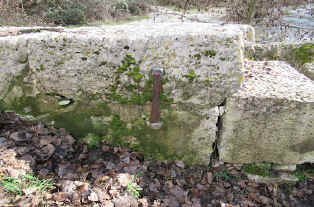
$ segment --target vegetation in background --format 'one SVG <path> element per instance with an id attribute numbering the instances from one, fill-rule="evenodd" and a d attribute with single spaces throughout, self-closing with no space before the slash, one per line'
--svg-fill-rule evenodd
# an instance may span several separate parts
<path id="1" fill-rule="evenodd" d="M 151 5 L 155 5 L 168 6 L 186 11 L 187 9 L 207 10 L 213 7 L 227 7 L 227 12 L 228 20 L 233 22 L 248 23 L 257 22 L 266 17 L 270 18 L 272 23 L 280 18 L 284 12 L 282 9 L 284 6 L 309 3 L 309 0 L 274 0 L 270 1 L 260 0 L 42 0 L 38 1 L 30 0 L 2 0 L 0 3 L 0 25 L 13 25 L 17 26 L 34 25 L 45 25 L 49 24 L 62 25 L 74 25 L 95 22 L 106 22 L 114 20 L 121 20 L 136 15 L 144 15 L 150 11 Z"/>
<path id="2" fill-rule="evenodd" d="M 22 26 L 37 25 L 72 25 L 83 24 L 102 21 L 114 21 L 124 19 L 136 15 L 145 15 L 150 9 L 149 5 L 152 2 L 145 0 L 43 0 L 39 1 L 29 0 L 4 0 L 0 2 L 0 25 Z"/>
<path id="3" fill-rule="evenodd" d="M 228 0 L 228 17 L 230 21 L 232 21 L 249 24 L 260 21 L 266 17 L 270 19 L 270 24 L 273 24 L 275 20 L 280 20 L 280 19 L 284 12 L 282 9 L 283 7 L 291 5 L 297 5 L 309 3 L 309 0 L 274 0 L 270 1 L 260 0 Z"/>

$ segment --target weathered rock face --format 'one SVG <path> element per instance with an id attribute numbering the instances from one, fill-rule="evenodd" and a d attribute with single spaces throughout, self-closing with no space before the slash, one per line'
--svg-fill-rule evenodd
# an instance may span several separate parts
<path id="1" fill-rule="evenodd" d="M 27 50 L 27 45 L 25 41 L 20 41 L 19 39 L 16 39 L 12 40 L 5 40 L 0 42 L 0 55 L 1 53 L 0 60 L 0 91 L 1 97 L 4 97 L 8 92 L 10 84 L 14 79 L 15 78 L 22 75 L 24 70 L 26 69 L 28 57 Z"/>
<path id="2" fill-rule="evenodd" d="M 246 26 L 172 22 L 174 23 L 135 23 L 118 26 L 93 28 L 59 29 L 49 28 L 50 32 L 46 31 L 14 36 L 0 37 L 0 109 L 8 109 L 53 124 L 57 127 L 65 128 L 76 137 L 92 146 L 97 146 L 103 138 L 115 145 L 127 145 L 149 157 L 157 159 L 180 159 L 188 163 L 209 164 L 213 143 L 218 140 L 218 147 L 220 159 L 226 162 L 238 163 L 269 162 L 284 165 L 314 162 L 314 82 L 307 77 L 313 78 L 313 43 L 259 45 L 246 42 L 245 56 L 257 60 L 284 60 L 291 65 L 277 61 L 247 61 L 243 70 L 243 40 L 254 41 L 254 30 Z M 162 80 L 161 111 L 162 127 L 158 130 L 150 128 L 149 123 L 152 104 L 153 80 L 150 71 L 153 66 L 165 67 L 166 73 Z M 27 32 L 36 30 L 22 28 Z M 290 66 L 294 66 L 299 72 Z"/>
<path id="3" fill-rule="evenodd" d="M 237 163 L 250 163 L 269 162 L 281 164 L 295 164 L 307 162 L 314 162 L 314 81 L 299 73 L 286 63 L 277 61 L 269 62 L 259 61 L 261 62 L 248 61 L 245 68 L 245 80 L 241 89 L 234 95 L 227 99 L 226 108 L 226 112 L 223 117 L 222 129 L 220 133 L 219 153 L 220 159 L 226 162 Z"/>
<path id="4" fill-rule="evenodd" d="M 306 63 L 302 66 L 302 70 L 306 76 L 313 80 L 314 80 L 314 62 L 309 62 L 311 63 Z"/>
<path id="5" fill-rule="evenodd" d="M 239 89 L 243 76 L 242 72 L 243 60 L 242 54 L 243 48 L 242 37 L 246 32 L 236 32 L 231 28 L 207 24 L 183 23 L 144 24 L 142 25 L 126 25 L 109 27 L 68 29 L 63 32 L 41 32 L 0 38 L 0 98 L 1 108 L 14 110 L 21 114 L 28 115 L 53 123 L 58 127 L 65 127 L 76 136 L 97 139 L 94 135 L 87 135 L 91 133 L 104 137 L 111 142 L 117 144 L 127 144 L 153 157 L 163 159 L 182 159 L 188 162 L 205 164 L 209 162 L 212 145 L 216 137 L 218 113 L 218 105 Z M 149 120 L 153 83 L 149 72 L 153 66 L 161 66 L 165 68 L 166 74 L 163 79 L 163 91 L 161 95 L 162 120 L 164 124 L 160 130 L 153 130 L 145 123 Z"/>
<path id="6" fill-rule="evenodd" d="M 308 42 L 306 43 L 296 43 L 298 44 L 290 43 L 278 43 L 262 44 L 258 44 L 250 43 L 245 46 L 245 56 L 250 59 L 259 61 L 272 60 L 277 60 L 284 61 L 292 65 L 293 67 L 313 80 L 314 80 L 314 73 L 309 64 L 313 64 L 314 60 L 314 46 L 313 42 Z"/>

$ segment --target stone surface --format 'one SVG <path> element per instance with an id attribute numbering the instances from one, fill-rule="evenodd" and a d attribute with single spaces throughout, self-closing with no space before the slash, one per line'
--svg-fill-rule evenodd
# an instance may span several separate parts
<path id="1" fill-rule="evenodd" d="M 151 67 L 157 65 L 165 67 L 168 81 L 164 86 L 165 92 L 177 101 L 199 104 L 210 104 L 214 105 L 221 103 L 226 96 L 235 92 L 239 87 L 242 74 L 241 69 L 242 65 L 241 48 L 241 33 L 237 33 L 230 29 L 213 25 L 182 23 L 143 24 L 127 25 L 89 29 L 83 28 L 73 29 L 60 34 L 54 33 L 46 33 L 30 35 L 29 40 L 29 65 L 33 74 L 31 79 L 37 80 L 39 88 L 44 88 L 49 92 L 57 93 L 68 97 L 75 98 L 85 93 L 91 94 L 108 92 L 115 79 L 115 72 L 121 64 L 126 54 L 131 54 L 139 64 L 143 79 L 147 81 Z M 123 76 L 120 80 L 122 84 L 135 82 L 129 76 Z M 196 74 L 192 82 L 187 76 L 191 73 Z M 206 87 L 207 81 L 210 87 Z M 204 95 L 210 98 L 204 99 Z"/>
<path id="2" fill-rule="evenodd" d="M 249 180 L 251 180 L 258 183 L 295 183 L 299 180 L 293 174 L 285 173 L 279 173 L 278 175 L 271 177 L 265 177 L 258 175 L 247 174 Z"/>
<path id="3" fill-rule="evenodd" d="M 264 44 L 256 44 L 251 42 L 245 45 L 245 56 L 250 59 L 259 61 L 274 60 L 278 60 L 287 62 L 290 64 L 300 72 L 304 74 L 313 80 L 314 80 L 313 62 L 314 62 L 314 42 L 284 43 L 279 42 Z"/>
<path id="4" fill-rule="evenodd" d="M 239 89 L 243 76 L 243 40 L 253 38 L 251 27 L 247 26 L 173 22 L 155 23 L 137 23 L 115 26 L 91 27 L 82 27 L 73 29 L 43 30 L 24 34 L 29 28 L 16 28 L 14 34 L 0 38 L 0 57 L 5 73 L 1 73 L 0 83 L 0 108 L 13 110 L 21 114 L 35 117 L 57 127 L 65 128 L 78 138 L 90 137 L 89 145 L 98 145 L 100 139 L 105 138 L 114 144 L 121 145 L 127 144 L 151 157 L 159 159 L 184 160 L 189 163 L 208 164 L 217 129 L 216 124 L 219 113 L 217 106 Z M 153 66 L 163 66 L 167 72 L 163 78 L 163 88 L 161 96 L 161 114 L 163 125 L 159 130 L 152 130 L 147 123 L 150 117 L 152 90 L 153 86 L 150 71 Z M 62 104 L 66 99 L 68 104 Z"/>
<path id="5" fill-rule="evenodd" d="M 304 74 L 313 80 L 314 80 L 314 62 L 310 63 L 305 63 L 303 66 L 303 68 Z"/>
<path id="6" fill-rule="evenodd" d="M 291 164 L 298 164 L 306 162 L 314 162 L 314 81 L 299 73 L 286 63 L 278 61 L 264 62 L 247 61 L 245 68 L 245 80 L 241 89 L 234 95 L 227 99 L 220 136 L 219 151 L 220 159 L 226 162 L 239 163 L 269 162 L 286 165 Z"/>
<path id="7" fill-rule="evenodd" d="M 288 171 L 292 172 L 296 170 L 297 168 L 297 166 L 295 165 L 274 165 L 273 168 L 274 170 L 279 171 Z"/>
<path id="8" fill-rule="evenodd" d="M 9 88 L 12 84 L 18 77 L 22 77 L 24 71 L 27 71 L 27 59 L 28 61 L 27 45 L 26 41 L 22 39 L 3 39 L 0 43 L 0 95 L 0 107 L 1 105 L 1 99 L 7 95 L 9 89 L 13 90 L 17 97 L 19 97 L 23 95 L 22 91 L 18 89 L 18 85 L 14 88 Z"/>

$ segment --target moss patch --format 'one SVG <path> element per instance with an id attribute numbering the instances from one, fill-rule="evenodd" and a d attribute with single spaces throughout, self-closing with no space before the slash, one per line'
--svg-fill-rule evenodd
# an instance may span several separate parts
<path id="1" fill-rule="evenodd" d="M 187 74 L 183 75 L 183 77 L 187 78 L 190 82 L 194 82 L 193 81 L 196 77 L 196 75 L 194 71 L 192 70 Z"/>
<path id="2" fill-rule="evenodd" d="M 313 62 L 314 62 L 314 44 L 312 43 L 308 43 L 304 44 L 300 47 L 295 50 L 296 58 L 298 62 L 302 65 L 306 63 Z"/>
<path id="3" fill-rule="evenodd" d="M 99 147 L 101 143 L 101 142 L 103 139 L 103 137 L 98 136 L 92 133 L 88 133 L 87 136 L 86 136 L 81 139 L 80 140 L 81 143 L 85 143 L 87 144 L 89 148 Z"/>
<path id="4" fill-rule="evenodd" d="M 204 55 L 207 57 L 212 57 L 216 56 L 216 51 L 214 50 L 206 50 L 205 52 L 204 50 Z"/>
<path id="5" fill-rule="evenodd" d="M 273 164 L 269 163 L 253 164 L 255 163 L 251 164 L 248 164 L 243 167 L 242 168 L 243 171 L 250 174 L 263 176 L 264 177 L 273 175 L 272 174 L 272 165 Z"/>
<path id="6" fill-rule="evenodd" d="M 54 121 L 54 125 L 58 128 L 65 128 L 72 134 L 77 138 L 81 138 L 87 136 L 91 133 L 97 136 L 103 136 L 107 134 L 107 127 L 104 122 L 104 124 L 97 124 L 93 121 L 92 117 L 99 117 L 97 118 L 107 117 L 111 115 L 109 108 L 107 107 L 105 103 L 100 103 L 99 105 L 95 104 L 91 104 L 83 102 L 77 102 L 71 110 L 67 111 L 57 111 L 54 113 L 48 114 L 50 115 L 44 119 L 49 122 Z M 101 122 L 101 120 L 98 121 Z"/>
<path id="7" fill-rule="evenodd" d="M 137 112 L 140 115 L 131 121 L 123 121 L 124 116 L 120 118 L 117 111 L 112 112 L 108 104 L 118 102 L 126 113 L 131 113 L 130 109 L 124 107 L 126 103 L 131 107 L 137 106 L 139 108 L 143 107 L 151 101 L 153 92 L 153 77 L 141 71 L 140 65 L 140 61 L 136 61 L 129 53 L 123 59 L 120 67 L 116 68 L 115 75 L 115 81 L 104 101 L 100 101 L 100 96 L 79 97 L 70 105 L 66 107 L 59 105 L 59 101 L 64 99 L 63 95 L 42 93 L 35 96 L 30 96 L 32 93 L 32 87 L 28 87 L 24 79 L 28 72 L 28 69 L 20 76 L 12 82 L 8 95 L 14 90 L 22 93 L 20 95 L 14 94 L 10 97 L 6 97 L 9 102 L 4 103 L 0 102 L 0 108 L 3 105 L 21 114 L 27 114 L 32 115 L 48 123 L 53 122 L 55 127 L 60 128 L 66 128 L 71 134 L 82 142 L 86 142 L 91 147 L 95 147 L 99 146 L 104 138 L 114 145 L 130 146 L 134 150 L 144 153 L 145 157 L 160 160 L 173 160 L 180 159 L 190 163 L 197 163 L 202 159 L 197 156 L 197 149 L 193 148 L 193 139 L 192 134 L 194 130 L 200 126 L 200 120 L 203 119 L 199 115 L 183 111 L 178 112 L 171 108 L 173 100 L 166 95 L 162 90 L 161 95 L 161 107 L 163 113 L 162 118 L 163 126 L 158 130 L 150 128 L 147 123 L 149 115 L 145 114 L 141 111 Z M 191 71 L 186 77 L 192 82 L 196 76 L 195 71 Z M 162 81 L 163 84 L 167 83 L 168 79 L 165 75 Z M 40 70 L 44 70 L 44 66 L 40 66 Z M 128 77 L 128 81 L 124 80 Z"/>
<path id="8" fill-rule="evenodd" d="M 161 160 L 174 160 L 179 159 L 183 160 L 187 163 L 197 163 L 199 159 L 191 148 L 192 145 L 191 140 L 192 139 L 191 135 L 194 129 L 198 127 L 200 123 L 199 117 L 195 115 L 187 113 L 183 115 L 176 112 L 171 112 L 166 116 L 164 116 L 162 120 L 163 124 L 161 129 L 157 130 L 150 128 L 147 123 L 147 120 L 141 118 L 129 124 L 121 120 L 118 115 L 114 115 L 112 120 L 108 126 L 108 133 L 104 138 L 112 144 L 122 146 L 128 146 L 135 150 L 144 154 L 145 158 Z"/>
<path id="9" fill-rule="evenodd" d="M 115 84 L 110 88 L 111 93 L 107 93 L 106 96 L 110 101 L 118 102 L 124 104 L 130 104 L 143 105 L 148 102 L 152 100 L 153 90 L 153 80 L 151 75 L 147 78 L 143 88 L 139 82 L 144 81 L 145 74 L 141 71 L 140 66 L 140 61 L 136 61 L 136 60 L 131 54 L 127 54 L 122 61 L 122 63 L 115 73 L 116 73 Z M 165 93 L 161 90 L 161 106 L 164 107 L 169 105 L 172 103 L 172 99 L 167 97 Z M 127 83 L 122 83 L 121 77 L 126 75 L 130 81 Z M 164 77 L 162 83 L 164 84 L 168 81 L 167 77 Z"/>

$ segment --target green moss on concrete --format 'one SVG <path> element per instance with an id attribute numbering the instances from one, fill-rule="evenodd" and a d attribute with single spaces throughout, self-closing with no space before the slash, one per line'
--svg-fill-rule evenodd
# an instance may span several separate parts
<path id="1" fill-rule="evenodd" d="M 140 87 L 140 82 L 144 80 L 145 75 L 140 69 L 140 61 L 136 61 L 136 60 L 132 55 L 128 53 L 123 59 L 121 64 L 119 68 L 117 69 L 116 74 L 115 84 L 110 89 L 111 93 L 105 94 L 107 98 L 112 101 L 124 104 L 128 104 L 143 105 L 148 102 L 152 100 L 153 90 L 153 80 L 151 76 L 146 79 L 145 82 L 144 87 Z M 170 105 L 172 103 L 172 99 L 167 96 L 162 90 L 161 92 L 161 107 L 163 108 Z M 120 79 L 122 75 L 127 75 L 131 82 L 122 84 L 122 82 Z M 163 85 L 168 81 L 167 77 L 164 77 L 162 83 Z"/>
<path id="2" fill-rule="evenodd" d="M 300 47 L 295 50 L 296 58 L 298 62 L 302 65 L 306 63 L 313 62 L 314 62 L 314 44 L 312 43 L 308 43 L 304 44 Z"/>
<path id="3" fill-rule="evenodd" d="M 196 77 L 196 75 L 194 71 L 192 70 L 187 74 L 183 75 L 183 77 L 187 78 L 190 82 L 194 82 L 193 81 Z"/>
<path id="4" fill-rule="evenodd" d="M 75 102 L 67 107 L 61 106 L 57 103 L 65 98 L 61 95 L 50 93 L 52 94 L 46 94 L 42 93 L 35 96 L 31 96 L 32 92 L 31 90 L 24 81 L 24 77 L 28 74 L 28 69 L 26 68 L 21 75 L 11 82 L 8 92 L 1 101 L 1 110 L 12 110 L 23 115 L 30 115 L 38 118 L 44 121 L 51 122 L 52 120 L 57 128 L 66 128 L 71 133 L 78 138 L 87 136 L 89 133 L 93 133 L 98 136 L 102 136 L 106 134 L 106 126 L 101 124 L 95 125 L 93 122 L 92 117 L 106 117 L 111 115 L 109 107 L 103 102 L 91 102 L 93 98 L 97 98 L 99 101 L 99 97 L 80 97 L 81 102 Z"/>
<path id="5" fill-rule="evenodd" d="M 212 57 L 216 56 L 216 51 L 214 50 L 206 50 L 205 52 L 204 50 L 204 55 L 207 57 Z"/>
<path id="6" fill-rule="evenodd" d="M 270 163 L 265 163 L 257 164 L 251 163 L 253 164 L 248 164 L 242 167 L 242 170 L 245 172 L 250 174 L 263 176 L 264 177 L 273 175 L 272 174 L 272 164 Z"/>
<path id="7" fill-rule="evenodd" d="M 168 115 L 162 117 L 163 124 L 160 130 L 153 129 L 148 125 L 147 121 L 139 117 L 139 119 L 129 124 L 121 120 L 117 114 L 113 116 L 112 120 L 108 126 L 108 133 L 105 138 L 112 144 L 122 146 L 128 146 L 135 150 L 144 153 L 145 158 L 161 160 L 175 160 L 179 159 L 183 160 L 187 163 L 196 163 L 200 159 L 196 156 L 196 153 L 191 150 L 191 135 L 194 129 L 198 127 L 200 123 L 199 116 L 188 113 L 184 114 L 173 111 L 168 113 Z"/>
<path id="8" fill-rule="evenodd" d="M 143 76 L 144 75 L 140 73 L 140 68 L 138 64 L 128 73 L 129 77 L 130 75 L 134 81 L 134 82 L 138 83 L 142 80 Z"/>
<path id="9" fill-rule="evenodd" d="M 102 103 L 101 105 L 92 104 L 80 102 L 75 104 L 75 105 L 71 110 L 67 111 L 60 110 L 55 112 L 56 113 L 51 113 L 44 119 L 49 122 L 53 121 L 55 127 L 60 128 L 65 128 L 72 134 L 77 138 L 81 138 L 87 136 L 90 132 L 97 136 L 102 136 L 106 135 L 107 131 L 107 127 L 104 122 L 102 126 L 101 124 L 95 125 L 91 117 L 107 117 L 111 115 L 109 108 Z"/>
<path id="10" fill-rule="evenodd" d="M 41 71 L 45 70 L 45 68 L 43 64 L 40 64 L 40 66 L 39 70 Z"/>
<path id="11" fill-rule="evenodd" d="M 120 119 L 119 115 L 115 114 L 112 119 L 112 120 L 109 124 L 108 129 L 109 127 L 109 131 L 106 137 L 106 138 L 111 144 L 115 145 L 126 146 L 127 144 L 126 140 L 124 139 L 128 136 L 130 136 L 132 135 L 132 131 L 129 129 L 128 129 L 126 124 Z"/>
<path id="12" fill-rule="evenodd" d="M 28 114 L 28 112 L 26 111 L 27 107 L 30 111 L 32 115 L 36 116 L 41 114 L 39 105 L 40 105 L 39 101 L 36 97 L 26 96 L 22 96 L 24 97 L 16 98 L 9 104 L 11 105 L 7 105 L 7 109 L 11 109 L 20 114 Z"/>
<path id="13" fill-rule="evenodd" d="M 193 59 L 194 58 L 198 60 L 202 59 L 201 58 L 201 54 L 197 54 L 193 55 Z"/>
<path id="14" fill-rule="evenodd" d="M 162 90 L 161 95 L 161 108 L 163 112 L 162 118 L 163 126 L 158 130 L 150 128 L 147 123 L 148 115 L 143 116 L 144 112 L 140 112 L 138 119 L 127 122 L 122 120 L 116 113 L 113 114 L 108 106 L 109 102 L 112 104 L 111 100 L 124 104 L 129 104 L 129 108 L 138 105 L 137 107 L 143 107 L 152 100 L 153 90 L 153 80 L 152 76 L 148 76 L 140 70 L 140 64 L 128 53 L 123 60 L 121 65 L 116 71 L 116 77 L 114 86 L 110 90 L 111 92 L 106 94 L 106 101 L 99 101 L 101 97 L 96 96 L 80 97 L 67 107 L 63 107 L 58 104 L 63 95 L 53 94 L 39 94 L 34 97 L 25 94 L 31 94 L 24 81 L 24 77 L 28 74 L 28 69 L 11 83 L 10 92 L 16 87 L 22 88 L 23 96 L 12 96 L 9 102 L 4 104 L 18 113 L 32 115 L 41 119 L 49 123 L 53 122 L 55 127 L 60 128 L 66 128 L 75 137 L 86 143 L 91 147 L 96 147 L 100 145 L 103 138 L 105 138 L 113 144 L 118 145 L 129 146 L 135 150 L 143 152 L 146 158 L 150 158 L 164 160 L 172 160 L 181 159 L 189 163 L 196 163 L 201 159 L 196 156 L 196 149 L 193 149 L 193 140 L 192 133 L 200 124 L 201 117 L 195 114 L 184 112 L 180 113 L 172 110 L 170 106 L 174 102 Z M 129 77 L 130 81 L 124 84 L 120 79 L 122 75 Z M 193 80 L 196 76 L 194 71 L 190 71 L 187 78 Z M 162 82 L 164 84 L 170 80 L 165 76 Z M 2 107 L 2 102 L 0 102 L 0 107 Z"/>

